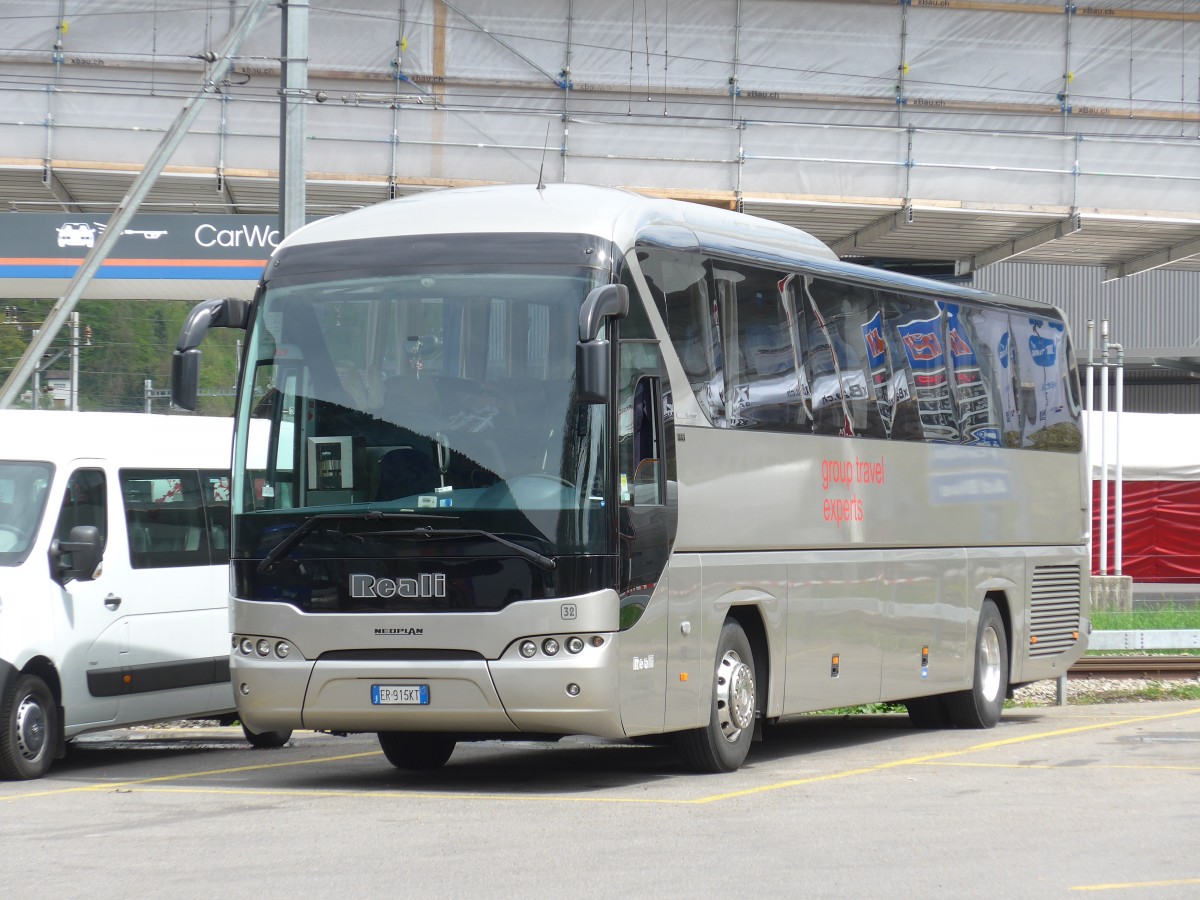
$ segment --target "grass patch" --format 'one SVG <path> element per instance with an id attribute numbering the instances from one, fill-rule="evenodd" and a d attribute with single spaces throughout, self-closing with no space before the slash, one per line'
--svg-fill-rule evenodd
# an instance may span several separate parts
<path id="1" fill-rule="evenodd" d="M 1130 612 L 1092 611 L 1092 626 L 1096 630 L 1200 630 L 1200 607 L 1169 604 L 1158 608 L 1137 610 Z"/>
<path id="2" fill-rule="evenodd" d="M 1087 705 L 1117 702 L 1182 700 L 1186 701 L 1200 700 L 1200 685 L 1193 682 L 1174 683 L 1170 682 L 1152 681 L 1141 687 L 1125 689 L 1119 688 L 1093 694 L 1085 694 L 1071 698 L 1070 705 Z"/>

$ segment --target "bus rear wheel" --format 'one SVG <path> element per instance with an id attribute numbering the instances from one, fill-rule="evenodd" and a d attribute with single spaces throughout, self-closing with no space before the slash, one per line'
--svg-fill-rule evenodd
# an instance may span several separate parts
<path id="1" fill-rule="evenodd" d="M 456 740 L 450 735 L 401 732 L 379 732 L 377 736 L 384 755 L 393 766 L 401 770 L 418 771 L 425 771 L 441 768 L 448 760 L 456 747 Z"/>
<path id="2" fill-rule="evenodd" d="M 49 769 L 54 757 L 59 725 L 57 709 L 52 692 L 42 679 L 30 674 L 25 674 L 16 679 L 6 696 L 0 698 L 0 777 L 13 780 L 28 780 L 42 777 Z"/>
<path id="3" fill-rule="evenodd" d="M 951 723 L 958 727 L 969 728 L 991 728 L 999 721 L 1008 687 L 1009 667 L 1007 640 L 1003 621 L 994 602 L 986 599 L 981 609 L 975 646 L 974 679 L 972 689 L 946 695 L 946 706 Z"/>
<path id="4" fill-rule="evenodd" d="M 717 649 L 710 720 L 707 726 L 679 733 L 678 745 L 685 762 L 692 770 L 705 773 L 731 772 L 740 767 L 747 755 L 753 738 L 757 701 L 757 690 L 753 655 L 748 638 L 740 625 L 734 619 L 727 619 L 722 628 Z"/>

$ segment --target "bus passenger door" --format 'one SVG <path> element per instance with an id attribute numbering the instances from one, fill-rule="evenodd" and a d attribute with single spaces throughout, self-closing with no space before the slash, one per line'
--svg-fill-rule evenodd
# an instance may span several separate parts
<path id="1" fill-rule="evenodd" d="M 627 734 L 659 733 L 663 728 L 665 709 L 668 594 L 665 574 L 670 545 L 667 493 L 667 472 L 658 349 L 652 342 L 631 341 L 621 344 L 620 391 L 618 405 L 618 482 L 620 569 L 619 579 L 621 643 L 620 683 L 622 720 Z"/>

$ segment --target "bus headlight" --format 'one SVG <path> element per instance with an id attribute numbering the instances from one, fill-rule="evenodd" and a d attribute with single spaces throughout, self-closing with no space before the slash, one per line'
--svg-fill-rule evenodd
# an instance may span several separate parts
<path id="1" fill-rule="evenodd" d="M 254 652 L 254 645 L 252 640 L 247 637 L 242 637 L 239 648 L 242 654 L 248 656 Z"/>
<path id="2" fill-rule="evenodd" d="M 292 649 L 286 641 L 280 641 L 275 644 L 275 653 L 278 658 L 282 659 L 287 657 Z"/>
<path id="3" fill-rule="evenodd" d="M 256 647 L 257 654 L 261 657 L 267 657 L 271 651 L 271 647 L 270 642 L 264 638 L 258 640 Z"/>
<path id="4" fill-rule="evenodd" d="M 524 640 L 520 646 L 519 651 L 522 656 L 526 658 L 531 658 L 536 654 L 537 650 L 536 644 L 530 640 Z"/>
<path id="5" fill-rule="evenodd" d="M 553 638 L 546 638 L 542 644 L 542 651 L 548 656 L 553 656 L 557 654 L 560 646 L 558 641 Z"/>
<path id="6" fill-rule="evenodd" d="M 582 639 L 577 636 L 571 636 L 566 640 L 565 645 L 568 652 L 572 654 L 579 654 L 584 648 L 584 643 Z"/>

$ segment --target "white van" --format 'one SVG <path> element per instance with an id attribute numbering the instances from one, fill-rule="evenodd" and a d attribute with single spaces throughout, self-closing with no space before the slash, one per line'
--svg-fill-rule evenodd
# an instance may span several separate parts
<path id="1" fill-rule="evenodd" d="M 42 776 L 70 739 L 85 732 L 173 719 L 233 717 L 235 704 L 229 676 L 228 580 L 230 419 L 138 414 L 0 410 L 0 778 L 27 779 Z M 255 746 L 281 746 L 291 733 L 246 734 Z"/>

